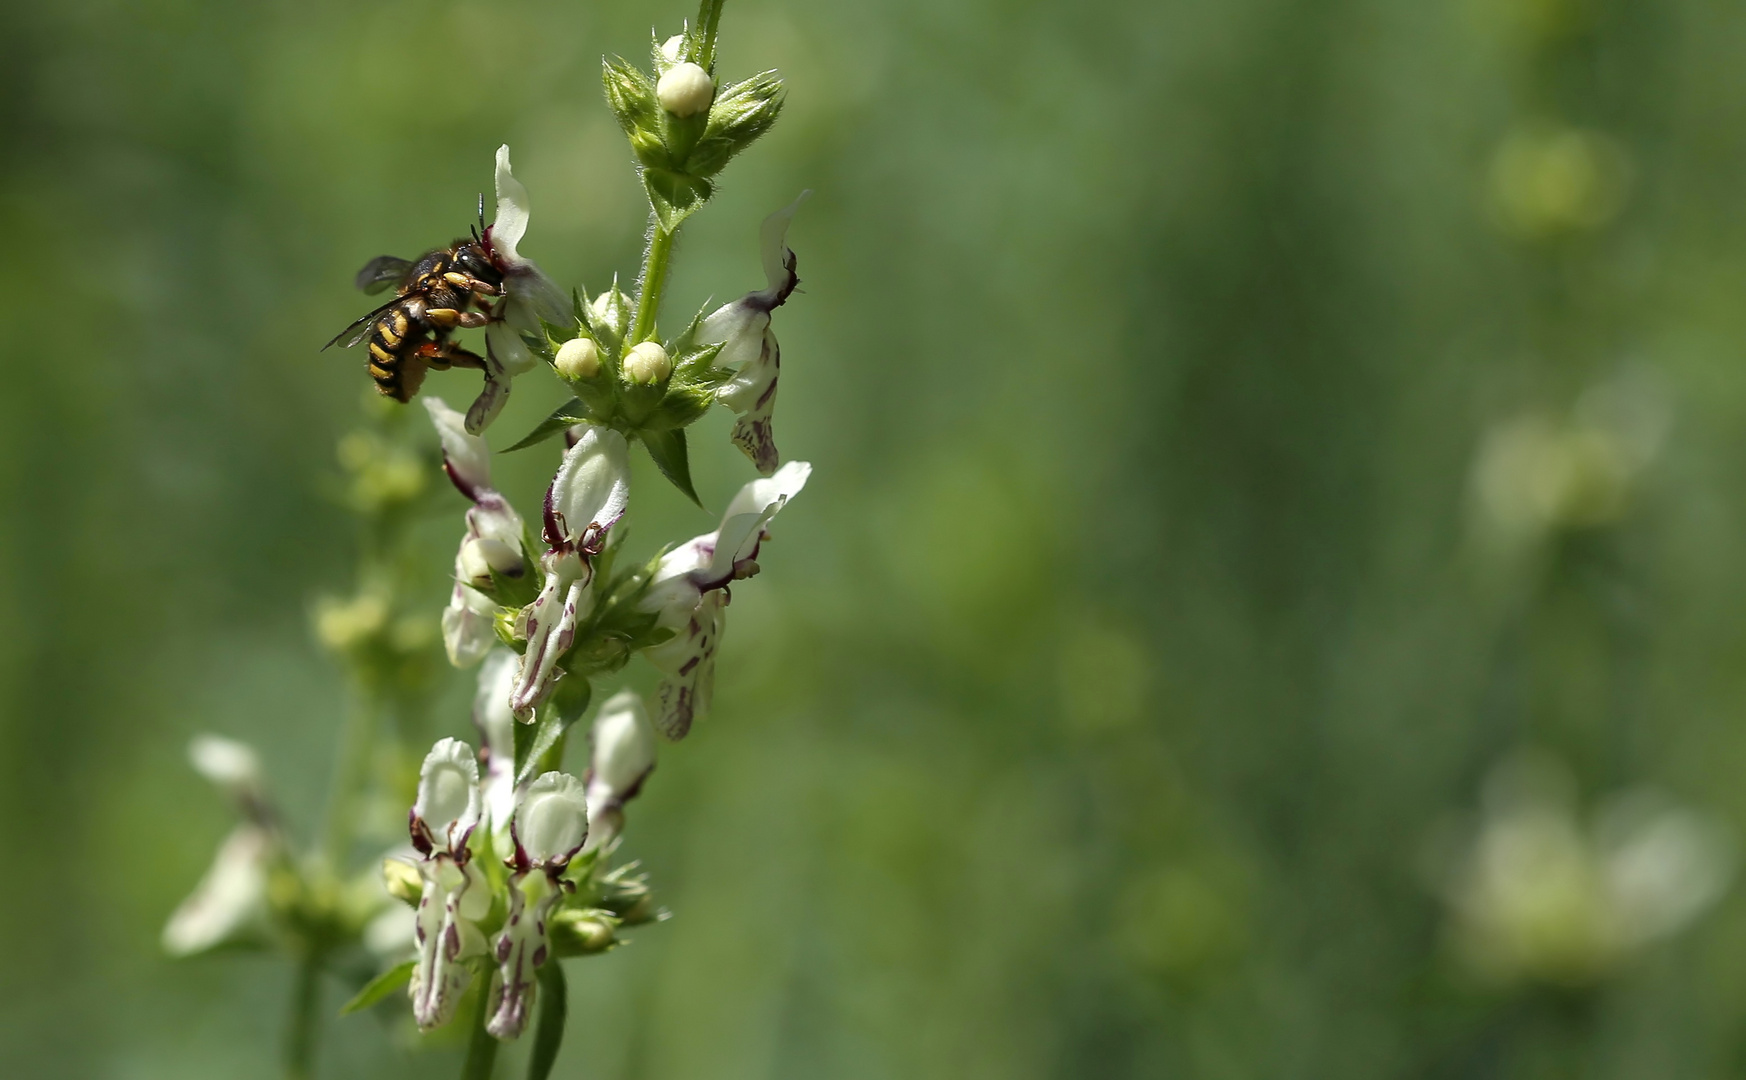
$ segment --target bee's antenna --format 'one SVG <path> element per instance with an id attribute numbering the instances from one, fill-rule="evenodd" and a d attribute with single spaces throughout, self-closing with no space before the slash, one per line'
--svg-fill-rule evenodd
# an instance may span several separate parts
<path id="1" fill-rule="evenodd" d="M 484 231 L 485 225 L 483 215 L 484 199 L 483 192 L 478 195 L 478 228 L 480 232 Z"/>

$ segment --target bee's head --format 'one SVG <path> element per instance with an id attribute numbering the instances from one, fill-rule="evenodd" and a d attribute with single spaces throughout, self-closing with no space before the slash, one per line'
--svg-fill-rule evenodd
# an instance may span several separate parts
<path id="1" fill-rule="evenodd" d="M 487 233 L 485 238 L 466 241 L 457 246 L 455 260 L 460 267 L 475 278 L 494 284 L 502 282 L 503 274 L 490 247 Z"/>

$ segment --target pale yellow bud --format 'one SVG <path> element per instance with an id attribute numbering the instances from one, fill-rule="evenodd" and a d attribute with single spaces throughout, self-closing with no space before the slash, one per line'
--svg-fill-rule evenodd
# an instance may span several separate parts
<path id="1" fill-rule="evenodd" d="M 634 384 L 654 384 L 666 378 L 671 373 L 671 362 L 664 348 L 657 342 L 650 341 L 635 345 L 624 358 L 623 369 L 626 379 Z"/>
<path id="2" fill-rule="evenodd" d="M 391 857 L 383 860 L 382 871 L 384 886 L 390 895 L 406 903 L 415 904 L 419 901 L 422 890 L 422 880 L 418 869 L 403 859 Z"/>
<path id="3" fill-rule="evenodd" d="M 591 338 L 579 337 L 563 343 L 557 351 L 554 363 L 557 372 L 566 379 L 574 381 L 592 378 L 599 372 L 601 364 L 599 348 Z"/>
<path id="4" fill-rule="evenodd" d="M 663 108 L 681 118 L 692 116 L 704 111 L 712 104 L 716 86 L 707 71 L 697 64 L 686 62 L 675 65 L 662 75 L 656 86 L 657 98 Z"/>

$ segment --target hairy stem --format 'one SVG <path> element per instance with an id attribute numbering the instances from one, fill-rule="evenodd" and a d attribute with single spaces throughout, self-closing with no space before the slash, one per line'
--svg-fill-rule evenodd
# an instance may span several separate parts
<path id="1" fill-rule="evenodd" d="M 289 1023 L 285 1038 L 285 1074 L 288 1080 L 312 1080 L 320 997 L 321 956 L 318 950 L 311 948 L 304 952 L 297 968 L 291 1001 Z"/>
<path id="2" fill-rule="evenodd" d="M 630 347 L 653 338 L 676 230 L 664 231 L 657 217 L 652 225 L 649 245 L 646 251 L 639 283 L 639 293 L 634 321 L 627 343 Z"/>
<path id="3" fill-rule="evenodd" d="M 717 34 L 723 0 L 701 0 L 696 24 L 703 37 L 703 46 L 698 64 L 713 73 L 713 67 Z"/>
<path id="4" fill-rule="evenodd" d="M 490 1080 L 499 1043 L 486 1029 L 491 994 L 482 992 L 478 995 L 478 1004 L 467 1054 L 462 1071 L 461 1080 Z"/>

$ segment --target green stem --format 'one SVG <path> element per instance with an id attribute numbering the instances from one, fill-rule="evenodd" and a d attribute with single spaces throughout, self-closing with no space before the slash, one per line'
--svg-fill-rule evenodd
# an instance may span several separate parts
<path id="1" fill-rule="evenodd" d="M 320 996 L 321 956 L 313 947 L 304 953 L 297 969 L 291 1002 L 290 1018 L 285 1043 L 285 1074 L 288 1080 L 311 1080 L 314 1074 L 313 1066 Z"/>
<path id="2" fill-rule="evenodd" d="M 703 46 L 699 60 L 700 66 L 713 73 L 713 66 L 717 33 L 723 0 L 701 0 L 697 21 L 697 25 L 703 36 Z"/>
<path id="3" fill-rule="evenodd" d="M 657 217 L 651 227 L 651 239 L 646 251 L 639 286 L 639 293 L 634 321 L 626 345 L 633 346 L 653 338 L 676 230 L 672 232 L 664 230 Z"/>
<path id="4" fill-rule="evenodd" d="M 467 1054 L 460 1080 L 490 1080 L 499 1043 L 486 1029 L 490 998 L 490 993 L 481 992 L 478 996 L 478 1005 Z"/>

